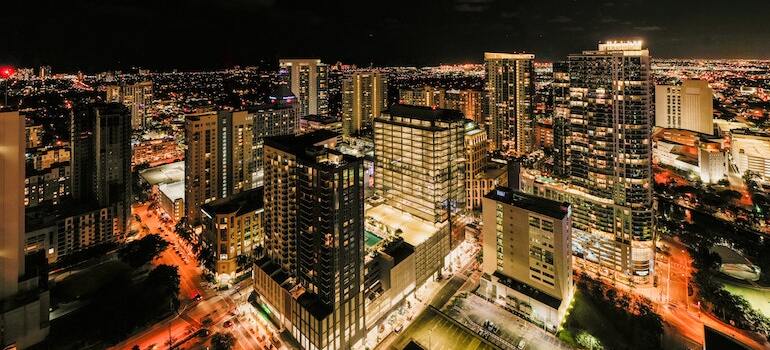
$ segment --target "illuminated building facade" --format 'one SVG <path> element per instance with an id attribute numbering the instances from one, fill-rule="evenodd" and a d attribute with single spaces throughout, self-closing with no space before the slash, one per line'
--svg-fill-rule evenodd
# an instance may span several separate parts
<path id="1" fill-rule="evenodd" d="M 270 310 L 270 317 L 288 329 L 303 349 L 349 349 L 361 347 L 365 329 L 363 284 L 364 244 L 364 188 L 363 159 L 342 154 L 330 148 L 336 142 L 337 134 L 322 130 L 296 136 L 271 137 L 265 140 L 266 150 L 265 227 L 267 234 L 265 255 L 259 258 L 255 267 L 255 289 L 263 306 Z M 282 193 L 287 188 L 291 193 Z"/>
<path id="2" fill-rule="evenodd" d="M 146 127 L 147 119 L 149 116 L 149 108 L 151 107 L 153 99 L 153 85 L 151 81 L 144 81 L 129 84 L 111 85 L 106 86 L 106 102 L 122 103 L 130 110 L 131 116 L 131 125 L 133 129 L 142 129 Z"/>
<path id="3" fill-rule="evenodd" d="M 418 106 L 402 105 L 394 105 L 375 120 L 375 188 L 389 203 L 421 219 L 432 223 L 446 221 L 452 214 L 465 206 L 465 165 L 462 159 L 464 155 L 464 131 L 465 119 L 460 111 Z"/>
<path id="4" fill-rule="evenodd" d="M 0 112 L 0 250 L 2 254 L 0 261 L 0 300 L 3 306 L 0 312 L 0 325 L 2 325 L 2 335 L 0 342 L 3 348 L 29 348 L 45 340 L 49 330 L 49 293 L 47 288 L 48 274 L 44 261 L 40 261 L 40 265 L 33 264 L 36 260 L 26 258 L 24 252 L 25 222 L 24 209 L 25 144 L 24 117 L 15 112 Z"/>
<path id="5" fill-rule="evenodd" d="M 252 116 L 246 111 L 221 111 L 199 113 L 186 116 L 185 127 L 187 146 L 185 157 L 185 203 L 188 222 L 194 226 L 200 223 L 200 206 L 204 204 L 254 187 L 252 182 L 254 169 L 253 156 L 255 152 Z"/>
<path id="6" fill-rule="evenodd" d="M 387 95 L 387 78 L 384 74 L 374 71 L 367 72 L 353 72 L 343 78 L 342 85 L 342 111 L 343 133 L 345 137 L 356 134 L 361 131 L 363 127 L 371 127 L 373 123 L 374 118 L 378 117 L 386 107 Z"/>
<path id="7" fill-rule="evenodd" d="M 520 155 L 532 152 L 534 145 L 534 136 L 533 101 L 535 93 L 534 86 L 534 54 L 491 53 L 487 51 L 484 55 L 486 75 L 486 89 L 490 122 L 490 137 L 495 149 Z"/>
<path id="8" fill-rule="evenodd" d="M 220 281 L 235 278 L 240 267 L 242 273 L 250 270 L 244 266 L 239 266 L 238 259 L 249 261 L 255 249 L 259 246 L 263 246 L 264 236 L 263 214 L 264 210 L 263 201 L 263 189 L 259 187 L 249 190 L 202 205 L 201 207 L 204 230 L 204 238 L 214 251 L 215 265 L 215 272 Z"/>
<path id="9" fill-rule="evenodd" d="M 287 78 L 288 85 L 292 93 L 296 96 L 299 103 L 299 110 L 300 116 L 314 114 L 327 115 L 329 111 L 328 98 L 328 66 L 320 61 L 320 59 L 280 59 L 279 65 L 282 72 Z"/>
<path id="10" fill-rule="evenodd" d="M 569 305 L 573 291 L 571 239 L 571 211 L 568 203 L 558 202 L 504 187 L 499 187 L 485 195 L 483 209 L 483 261 L 482 268 L 485 277 L 481 279 L 480 294 L 505 303 L 510 310 L 528 320 L 544 324 L 543 328 L 555 333 Z"/>
<path id="11" fill-rule="evenodd" d="M 656 85 L 655 90 L 655 125 L 660 127 L 689 130 L 712 136 L 714 132 L 713 111 L 713 91 L 705 80 L 688 80 L 683 81 L 681 85 Z"/>

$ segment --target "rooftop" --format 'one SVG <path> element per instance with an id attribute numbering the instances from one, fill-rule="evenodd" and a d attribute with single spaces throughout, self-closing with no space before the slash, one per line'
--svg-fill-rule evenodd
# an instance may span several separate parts
<path id="1" fill-rule="evenodd" d="M 257 187 L 257 188 L 241 192 L 234 195 L 219 199 L 201 206 L 201 211 L 210 216 L 225 214 L 235 214 L 237 217 L 246 213 L 256 211 L 264 208 L 263 195 L 263 187 Z"/>
<path id="2" fill-rule="evenodd" d="M 457 121 L 464 120 L 464 115 L 458 110 L 436 108 L 425 106 L 420 106 L 399 104 L 395 104 L 382 114 L 387 114 L 391 116 L 397 116 L 429 121 Z"/>
<path id="3" fill-rule="evenodd" d="M 418 246 L 439 231 L 446 223 L 440 223 L 436 224 L 425 221 L 410 214 L 392 207 L 386 204 L 381 204 L 366 210 L 365 216 L 373 219 L 378 222 L 383 224 L 391 229 L 394 234 L 397 229 L 402 230 L 401 237 L 408 243 L 413 246 Z"/>
<path id="4" fill-rule="evenodd" d="M 180 199 L 184 200 L 184 192 L 185 188 L 184 184 L 184 180 L 179 180 L 181 181 L 177 181 L 169 183 L 162 183 L 158 185 L 158 190 L 164 194 L 168 198 L 173 202 Z"/>
<path id="5" fill-rule="evenodd" d="M 168 184 L 175 182 L 183 181 L 185 176 L 185 165 L 184 161 L 176 162 L 162 165 L 140 171 L 140 175 L 149 185 L 155 185 L 163 183 Z"/>
<path id="6" fill-rule="evenodd" d="M 414 253 L 414 247 L 402 239 L 397 239 L 390 242 L 383 247 L 383 253 L 384 253 L 393 258 L 393 264 L 398 265 L 402 261 Z"/>
<path id="7" fill-rule="evenodd" d="M 497 201 L 505 203 L 524 209 L 561 220 L 568 215 L 570 204 L 564 203 L 525 193 L 520 191 L 516 191 L 506 187 L 498 187 L 490 192 L 484 197 Z"/>
<path id="8" fill-rule="evenodd" d="M 299 135 L 287 135 L 268 137 L 263 138 L 265 146 L 269 146 L 295 155 L 301 155 L 305 153 L 306 149 L 315 146 L 319 146 L 330 143 L 335 144 L 339 135 L 339 134 L 330 130 L 322 129 Z"/>

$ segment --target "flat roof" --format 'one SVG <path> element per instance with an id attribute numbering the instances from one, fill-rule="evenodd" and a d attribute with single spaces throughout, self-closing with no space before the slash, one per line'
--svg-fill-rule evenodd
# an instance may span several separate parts
<path id="1" fill-rule="evenodd" d="M 524 209 L 561 220 L 568 214 L 570 204 L 565 202 L 560 202 L 518 191 L 505 187 L 498 187 L 490 192 L 484 197 L 497 201 L 505 203 Z"/>
<path id="2" fill-rule="evenodd" d="M 158 166 L 140 171 L 140 175 L 148 184 L 153 185 L 164 183 L 171 183 L 181 181 L 183 181 L 185 176 L 185 165 L 184 161 L 180 161 L 171 163 Z"/>
<path id="3" fill-rule="evenodd" d="M 210 215 L 223 214 L 234 214 L 238 216 L 242 215 L 248 212 L 256 211 L 264 208 L 263 187 L 259 187 L 245 191 L 201 205 L 201 210 Z"/>
<path id="4" fill-rule="evenodd" d="M 180 199 L 184 200 L 184 193 L 185 187 L 183 178 L 182 180 L 170 183 L 162 183 L 158 185 L 158 190 L 164 194 L 168 198 L 173 202 Z"/>
<path id="5" fill-rule="evenodd" d="M 307 148 L 320 145 L 329 142 L 335 142 L 339 136 L 339 133 L 325 129 L 319 129 L 305 134 L 297 135 L 286 135 L 267 137 L 264 138 L 264 144 L 271 147 L 296 155 L 300 155 L 304 154 Z"/>
<path id="6" fill-rule="evenodd" d="M 422 106 L 399 104 L 395 104 L 390 106 L 385 113 L 391 116 L 407 117 L 421 120 L 432 121 L 440 120 L 443 121 L 457 121 L 465 119 L 463 113 L 457 110 L 436 108 L 426 106 Z"/>
<path id="7" fill-rule="evenodd" d="M 441 229 L 446 224 L 434 224 L 413 216 L 410 214 L 392 207 L 386 204 L 381 204 L 366 210 L 365 215 L 389 227 L 394 231 L 401 228 L 402 232 L 401 236 L 406 243 L 416 247 L 428 239 Z"/>

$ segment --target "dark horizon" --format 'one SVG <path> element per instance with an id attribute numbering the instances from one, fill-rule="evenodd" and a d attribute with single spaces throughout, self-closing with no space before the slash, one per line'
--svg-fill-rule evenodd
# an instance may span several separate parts
<path id="1" fill-rule="evenodd" d="M 50 65 L 55 72 L 123 70 L 136 66 L 153 70 L 207 70 L 250 65 L 276 66 L 278 58 L 290 56 L 319 57 L 327 63 L 343 62 L 364 66 L 425 66 L 443 63 L 480 63 L 484 51 L 533 52 L 540 61 L 562 60 L 569 54 L 595 48 L 597 42 L 612 39 L 644 39 L 654 58 L 770 59 L 770 26 L 764 25 L 764 15 L 770 12 L 770 2 L 755 1 L 751 4 L 728 6 L 719 1 L 684 0 L 673 3 L 661 0 L 605 0 L 594 3 L 548 0 L 445 0 L 425 2 L 394 0 L 384 4 L 343 1 L 334 3 L 297 1 L 289 3 L 272 0 L 230 0 L 225 3 L 202 0 L 183 1 L 117 0 L 106 3 L 95 0 L 67 4 L 50 0 L 31 0 L 10 4 L 0 15 L 7 31 L 0 44 L 0 63 L 28 67 Z"/>

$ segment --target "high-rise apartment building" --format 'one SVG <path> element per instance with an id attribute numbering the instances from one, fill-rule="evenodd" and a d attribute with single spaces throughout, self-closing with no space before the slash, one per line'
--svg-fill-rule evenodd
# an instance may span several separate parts
<path id="1" fill-rule="evenodd" d="M 553 62 L 552 71 L 553 77 L 550 85 L 553 104 L 552 124 L 553 126 L 553 157 L 554 161 L 553 170 L 554 174 L 558 177 L 567 177 L 569 174 L 569 151 L 570 121 L 570 107 L 569 103 L 570 95 L 569 62 Z"/>
<path id="2" fill-rule="evenodd" d="M 25 258 L 24 249 L 25 223 L 24 212 L 25 144 L 24 117 L 14 112 L 0 112 L 0 256 L 0 301 L 3 307 L 0 313 L 0 345 L 4 348 L 14 348 L 25 349 L 43 341 L 49 333 L 49 293 L 47 289 L 48 275 L 44 260 L 40 266 L 27 263 L 37 260 Z"/>
<path id="3" fill-rule="evenodd" d="M 273 136 L 290 135 L 296 134 L 299 130 L 299 104 L 296 103 L 296 98 L 287 87 L 281 85 L 281 88 L 274 92 L 270 98 L 270 103 L 254 106 L 248 110 L 253 119 L 253 141 L 255 149 L 253 156 L 254 170 L 254 178 L 253 182 L 255 186 L 261 186 L 263 182 L 264 172 L 263 166 L 264 138 Z"/>
<path id="4" fill-rule="evenodd" d="M 398 104 L 392 106 L 379 117 L 375 119 L 375 188 L 390 204 L 426 221 L 433 223 L 442 222 L 450 218 L 451 214 L 463 208 L 465 204 L 464 130 L 465 120 L 460 111 Z"/>
<path id="5" fill-rule="evenodd" d="M 192 225 L 200 224 L 200 205 L 255 187 L 252 182 L 255 170 L 254 155 L 253 117 L 246 111 L 220 111 L 194 114 L 186 116 L 185 131 L 187 146 L 185 154 L 185 203 L 188 221 Z"/>
<path id="6" fill-rule="evenodd" d="M 115 85 L 110 85 L 106 86 L 106 102 L 110 103 L 114 102 L 123 104 L 130 109 L 131 116 L 131 125 L 133 129 L 142 129 L 146 127 L 147 120 L 153 97 L 153 85 L 151 81 L 143 81 L 134 83 Z"/>
<path id="7" fill-rule="evenodd" d="M 311 114 L 327 115 L 329 110 L 328 105 L 328 66 L 319 59 L 280 59 L 279 64 L 282 73 L 286 76 L 288 85 L 292 93 L 296 96 L 300 106 L 299 107 L 300 116 Z"/>
<path id="8" fill-rule="evenodd" d="M 349 349 L 361 347 L 365 328 L 364 323 L 363 270 L 364 260 L 364 179 L 363 162 L 361 158 L 345 155 L 330 148 L 336 143 L 337 135 L 324 129 L 297 136 L 284 136 L 265 138 L 265 204 L 266 254 L 258 260 L 255 269 L 255 289 L 275 320 L 285 326 L 305 349 Z"/>
<path id="9" fill-rule="evenodd" d="M 72 180 L 71 191 L 73 199 L 80 203 L 95 202 L 100 208 L 109 207 L 114 210 L 115 229 L 114 233 L 120 239 L 127 231 L 127 226 L 130 215 L 132 198 L 131 145 L 131 124 L 130 113 L 126 107 L 118 103 L 107 103 L 105 104 L 92 104 L 76 108 L 71 120 L 71 176 Z"/>
<path id="10" fill-rule="evenodd" d="M 375 71 L 357 71 L 351 73 L 343 78 L 342 87 L 342 107 L 343 135 L 346 137 L 360 132 L 364 127 L 372 127 L 374 118 L 378 117 L 385 108 L 387 100 L 387 77 L 382 73 Z"/>
<path id="11" fill-rule="evenodd" d="M 573 217 L 573 232 L 575 251 L 587 270 L 624 283 L 639 284 L 651 283 L 654 264 L 654 226 L 651 175 L 651 160 L 652 94 L 649 51 L 638 41 L 601 43 L 597 49 L 569 56 L 570 101 L 569 146 L 569 184 L 559 184 L 554 181 L 540 181 L 538 177 L 525 180 L 527 192 L 553 199 L 572 203 L 575 213 Z"/>
<path id="12" fill-rule="evenodd" d="M 714 134 L 713 109 L 713 91 L 705 80 L 684 80 L 681 85 L 656 85 L 655 90 L 655 125 L 664 128 L 684 129 L 710 135 Z"/>
<path id="13" fill-rule="evenodd" d="M 533 101 L 535 92 L 534 87 L 535 76 L 533 63 L 534 59 L 534 54 L 516 54 L 487 52 L 484 54 L 486 75 L 486 87 L 488 110 L 490 121 L 490 137 L 495 149 L 521 155 L 533 151 L 534 137 Z"/>
<path id="14" fill-rule="evenodd" d="M 498 187 L 487 194 L 483 201 L 483 271 L 487 277 L 481 280 L 480 293 L 495 300 L 502 301 L 510 308 L 530 321 L 544 324 L 545 330 L 556 332 L 569 305 L 573 291 L 571 236 L 571 210 L 569 204 L 547 199 L 504 187 Z"/>

